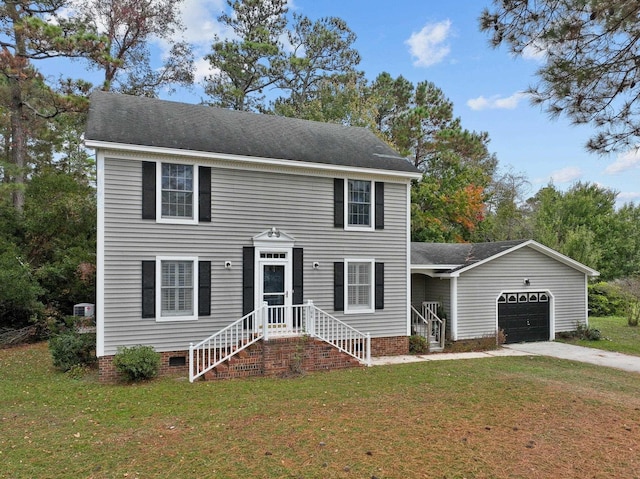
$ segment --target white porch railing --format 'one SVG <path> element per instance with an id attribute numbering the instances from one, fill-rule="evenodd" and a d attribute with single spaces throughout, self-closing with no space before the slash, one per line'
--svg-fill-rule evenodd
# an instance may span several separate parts
<path id="1" fill-rule="evenodd" d="M 262 334 L 255 332 L 253 328 L 245 328 L 246 323 L 256 325 L 257 321 L 265 316 L 265 304 L 256 310 L 248 314 L 207 338 L 196 344 L 191 343 L 189 347 L 189 380 L 192 382 L 228 359 L 262 338 Z"/>
<path id="2" fill-rule="evenodd" d="M 357 359 L 368 366 L 371 366 L 371 338 L 369 333 L 363 333 L 336 318 L 315 306 L 311 300 L 307 304 L 307 314 L 306 316 L 308 329 L 307 334 L 308 334 L 332 345 L 341 351 Z"/>
<path id="3" fill-rule="evenodd" d="M 435 302 L 422 302 L 422 311 L 420 312 L 411 306 L 411 318 L 412 330 L 416 333 L 426 338 L 429 344 L 430 351 L 441 351 L 444 349 L 445 337 L 446 321 L 437 315 L 437 310 L 439 303 Z"/>
<path id="4" fill-rule="evenodd" d="M 362 333 L 320 309 L 310 301 L 306 304 L 289 306 L 269 305 L 265 303 L 257 309 L 200 342 L 189 346 L 189 381 L 193 381 L 261 339 L 268 340 L 272 337 L 282 337 L 308 335 L 326 342 L 367 365 L 371 365 L 371 346 L 370 335 Z"/>

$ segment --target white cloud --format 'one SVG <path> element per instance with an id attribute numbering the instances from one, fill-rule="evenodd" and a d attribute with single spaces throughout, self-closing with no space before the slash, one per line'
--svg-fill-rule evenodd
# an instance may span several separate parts
<path id="1" fill-rule="evenodd" d="M 197 58 L 194 63 L 194 82 L 197 84 L 201 83 L 207 76 L 214 76 L 219 75 L 220 71 L 218 68 L 212 68 L 210 62 L 204 58 Z"/>
<path id="2" fill-rule="evenodd" d="M 487 98 L 483 96 L 468 100 L 467 104 L 472 110 L 479 111 L 489 109 L 514 109 L 518 106 L 519 102 L 527 96 L 524 92 L 517 92 L 508 97 L 501 97 L 497 95 Z"/>
<path id="3" fill-rule="evenodd" d="M 410 37 L 405 42 L 409 47 L 410 54 L 415 58 L 413 65 L 427 67 L 441 62 L 450 52 L 450 47 L 446 42 L 450 36 L 451 22 L 449 19 L 436 23 L 428 23 L 417 33 L 412 33 Z"/>
<path id="4" fill-rule="evenodd" d="M 526 60 L 531 60 L 540 62 L 545 60 L 547 56 L 547 47 L 541 40 L 537 40 L 532 43 L 528 45 L 523 49 L 522 53 L 522 57 Z"/>
<path id="5" fill-rule="evenodd" d="M 617 159 L 611 164 L 606 167 L 605 173 L 610 174 L 615 174 L 623 172 L 640 166 L 640 147 L 639 149 L 631 150 L 624 153 L 618 155 Z"/>
<path id="6" fill-rule="evenodd" d="M 622 192 L 624 193 L 619 193 L 616 199 L 618 204 L 619 203 L 624 203 L 635 202 L 636 200 L 640 200 L 640 192 Z"/>
<path id="7" fill-rule="evenodd" d="M 559 170 L 553 171 L 550 176 L 550 179 L 554 184 L 559 183 L 567 183 L 575 181 L 580 179 L 583 175 L 582 170 L 578 167 L 569 166 L 571 167 L 566 167 Z"/>
<path id="8" fill-rule="evenodd" d="M 185 0 L 180 7 L 183 22 L 186 28 L 184 35 L 186 41 L 199 47 L 204 47 L 208 48 L 213 42 L 213 38 L 216 34 L 223 38 L 227 38 L 232 35 L 225 27 L 218 22 L 217 18 L 225 9 L 226 5 L 223 0 Z"/>

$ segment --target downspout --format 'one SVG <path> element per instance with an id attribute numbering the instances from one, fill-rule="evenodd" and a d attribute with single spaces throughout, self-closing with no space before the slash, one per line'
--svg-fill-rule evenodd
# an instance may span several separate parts
<path id="1" fill-rule="evenodd" d="M 105 296 L 104 292 L 105 288 L 105 185 L 105 161 L 104 154 L 101 150 L 96 150 L 96 168 L 97 175 L 96 179 L 97 193 L 97 236 L 96 265 L 97 269 L 96 286 L 96 306 L 95 310 L 96 320 L 96 356 L 99 358 L 104 356 L 105 348 L 104 334 L 105 326 Z"/>
<path id="2" fill-rule="evenodd" d="M 411 296 L 412 292 L 411 265 L 411 183 L 407 183 L 406 207 L 406 266 L 406 328 L 407 326 L 406 335 L 411 336 Z"/>

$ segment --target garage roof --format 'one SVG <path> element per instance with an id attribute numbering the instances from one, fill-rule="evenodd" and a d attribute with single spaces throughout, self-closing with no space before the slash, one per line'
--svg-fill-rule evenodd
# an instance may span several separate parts
<path id="1" fill-rule="evenodd" d="M 434 243 L 412 242 L 411 247 L 411 270 L 429 272 L 443 276 L 457 276 L 464 272 L 477 266 L 523 247 L 529 247 L 590 276 L 599 276 L 597 271 L 533 240 L 524 240 L 517 240 L 494 242 L 457 244 L 451 243 Z"/>

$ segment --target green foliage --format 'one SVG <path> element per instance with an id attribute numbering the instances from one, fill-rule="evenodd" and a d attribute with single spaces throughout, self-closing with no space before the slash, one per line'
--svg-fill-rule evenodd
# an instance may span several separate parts
<path id="1" fill-rule="evenodd" d="M 193 83 L 193 55 L 191 46 L 183 41 L 175 41 L 185 31 L 180 19 L 180 10 L 183 0 L 108 0 L 85 0 L 74 5 L 85 23 L 93 28 L 104 32 L 109 51 L 101 57 L 91 59 L 91 66 L 103 72 L 103 89 L 134 95 L 155 97 L 161 89 L 172 91 L 173 86 L 177 84 L 187 87 Z M 165 46 L 161 67 L 152 66 L 151 52 L 147 45 L 153 39 L 162 41 Z"/>
<path id="2" fill-rule="evenodd" d="M 616 192 L 594 184 L 579 182 L 565 192 L 559 191 L 551 184 L 537 192 L 527 203 L 531 231 L 534 239 L 558 251 L 599 271 L 604 279 L 620 277 L 621 273 L 635 267 L 638 263 L 637 259 L 630 262 L 626 260 L 640 254 L 639 243 L 627 242 L 625 237 L 630 229 L 627 218 L 618 214 L 615 209 Z"/>
<path id="3" fill-rule="evenodd" d="M 588 284 L 588 292 L 589 314 L 595 316 L 619 316 L 623 315 L 626 309 L 627 297 L 625 293 L 614 283 L 600 282 Z"/>
<path id="4" fill-rule="evenodd" d="M 69 312 L 74 304 L 81 302 L 95 302 L 96 199 L 94 190 L 88 185 L 78 182 L 73 176 L 53 168 L 46 168 L 33 178 L 27 187 L 24 216 L 25 246 L 34 276 L 43 289 L 42 298 L 47 304 L 54 305 L 64 312 Z"/>
<path id="5" fill-rule="evenodd" d="M 96 339 L 94 334 L 82 334 L 72 331 L 68 331 L 52 337 L 49 341 L 49 347 L 52 357 L 54 366 L 62 371 L 68 371 L 77 366 L 86 366 L 95 363 L 96 359 L 95 352 L 95 343 Z"/>
<path id="6" fill-rule="evenodd" d="M 626 296 L 626 301 L 624 315 L 626 316 L 628 325 L 634 327 L 638 326 L 640 319 L 640 276 L 635 276 L 618 280 L 616 284 L 624 293 Z"/>
<path id="7" fill-rule="evenodd" d="M 420 335 L 411 335 L 409 338 L 409 354 L 424 354 L 428 352 L 428 344 L 426 338 Z"/>
<path id="8" fill-rule="evenodd" d="M 565 340 L 598 341 L 602 339 L 602 334 L 600 330 L 595 328 L 584 325 L 585 324 L 577 323 L 576 330 L 572 331 L 558 333 L 558 338 Z"/>
<path id="9" fill-rule="evenodd" d="M 545 103 L 551 116 L 565 115 L 575 124 L 592 124 L 598 133 L 587 143 L 587 149 L 600 153 L 636 148 L 640 134 L 640 118 L 637 101 L 640 90 L 640 83 L 635 80 L 640 30 L 638 1 L 632 0 L 570 0 L 560 1 L 494 0 L 492 10 L 484 9 L 481 18 L 481 29 L 490 35 L 492 46 L 506 45 L 514 55 L 523 55 L 526 51 L 544 53 L 544 61 L 537 72 L 539 83 L 528 92 L 536 103 Z"/>
<path id="10" fill-rule="evenodd" d="M 215 34 L 211 53 L 205 56 L 213 68 L 218 68 L 222 74 L 206 77 L 205 93 L 212 97 L 214 105 L 237 110 L 257 110 L 264 102 L 263 90 L 282 78 L 283 66 L 283 49 L 280 42 L 280 36 L 284 33 L 287 21 L 285 16 L 288 10 L 285 0 L 274 0 L 267 2 L 259 0 L 227 0 L 228 6 L 232 8 L 232 13 L 220 15 L 219 21 L 238 36 L 231 40 L 222 40 Z"/>
<path id="11" fill-rule="evenodd" d="M 44 308 L 38 297 L 44 292 L 33 275 L 29 264 L 16 244 L 0 236 L 0 326 L 10 328 L 18 328 L 27 325 L 32 317 Z"/>
<path id="12" fill-rule="evenodd" d="M 114 367 L 130 381 L 137 381 L 150 379 L 156 377 L 160 367 L 161 355 L 155 351 L 153 347 L 149 346 L 138 345 L 131 347 L 120 347 L 114 357 L 113 361 Z"/>
<path id="13" fill-rule="evenodd" d="M 576 338 L 581 339 L 592 341 L 597 341 L 603 338 L 602 337 L 600 330 L 580 324 L 578 324 L 576 331 Z"/>

